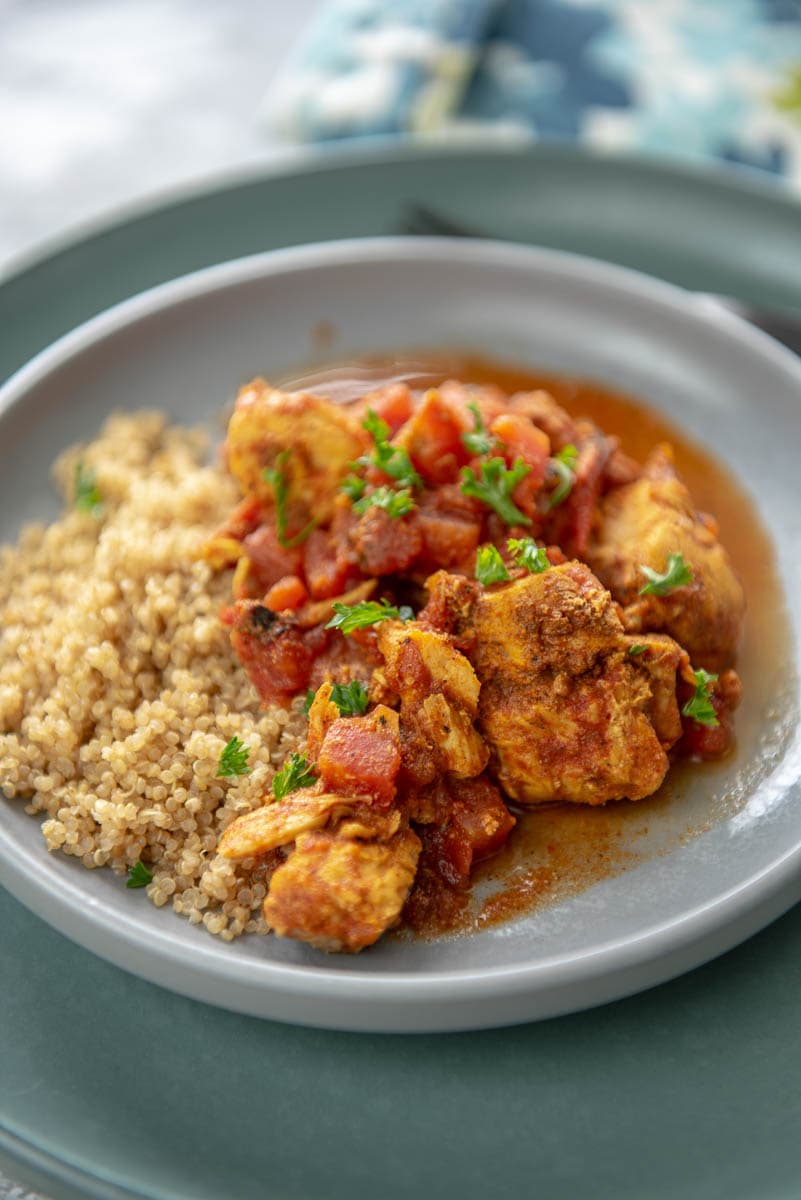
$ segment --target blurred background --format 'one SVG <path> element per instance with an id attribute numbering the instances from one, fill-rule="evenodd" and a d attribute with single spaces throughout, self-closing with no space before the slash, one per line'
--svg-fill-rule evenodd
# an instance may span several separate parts
<path id="1" fill-rule="evenodd" d="M 0 270 L 44 239 L 175 185 L 188 185 L 221 171 L 240 172 L 277 158 L 311 154 L 319 145 L 385 137 L 533 142 L 543 140 L 577 141 L 594 148 L 744 166 L 801 189 L 801 0 L 112 0 L 0 0 Z"/>

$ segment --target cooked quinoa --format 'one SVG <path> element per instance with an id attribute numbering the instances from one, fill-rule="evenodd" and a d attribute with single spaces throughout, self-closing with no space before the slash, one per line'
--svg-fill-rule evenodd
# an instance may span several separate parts
<path id="1" fill-rule="evenodd" d="M 154 875 L 145 893 L 156 906 L 171 902 L 175 911 L 229 941 L 241 932 L 265 931 L 261 910 L 267 880 L 252 861 L 234 865 L 214 853 L 220 833 L 236 816 L 260 804 L 277 766 L 301 744 L 306 722 L 299 709 L 261 708 L 217 614 L 230 595 L 230 580 L 194 557 L 204 538 L 226 517 L 236 499 L 235 486 L 220 469 L 202 465 L 208 447 L 202 434 L 168 426 L 163 415 L 149 412 L 110 418 L 95 442 L 66 451 L 55 464 L 54 476 L 65 500 L 65 512 L 54 524 L 25 528 L 17 545 L 0 551 L 0 786 L 7 797 L 21 797 L 29 813 L 43 815 L 42 830 L 48 849 L 77 857 L 87 868 L 109 866 L 122 877 L 140 859 Z M 221 751 L 235 734 L 249 750 L 250 775 L 217 778 Z M 74 507 L 76 464 L 93 476 L 103 505 L 97 515 Z"/>

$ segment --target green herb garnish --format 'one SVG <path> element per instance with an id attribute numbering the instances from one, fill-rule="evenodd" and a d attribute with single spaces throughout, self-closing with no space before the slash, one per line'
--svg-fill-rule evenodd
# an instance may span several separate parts
<path id="1" fill-rule="evenodd" d="M 711 727 L 717 727 L 719 723 L 715 709 L 711 701 L 710 694 L 711 685 L 718 680 L 718 675 L 709 673 L 702 669 L 693 671 L 695 682 L 695 692 L 692 698 L 686 702 L 682 708 L 682 715 L 690 718 L 699 724 Z"/>
<path id="2" fill-rule="evenodd" d="M 397 491 L 387 486 L 381 486 L 368 494 L 364 495 L 353 504 L 353 511 L 363 515 L 370 507 L 377 507 L 385 510 L 391 518 L 395 519 L 407 514 L 413 510 L 415 505 L 409 488 L 403 488 Z"/>
<path id="3" fill-rule="evenodd" d="M 463 468 L 461 490 L 466 495 L 474 496 L 496 512 L 509 525 L 531 525 L 530 519 L 518 509 L 511 499 L 511 495 L 518 483 L 530 473 L 531 468 L 518 458 L 511 469 L 507 469 L 504 458 L 492 458 L 480 463 L 478 477 L 470 467 Z"/>
<path id="4" fill-rule="evenodd" d="M 366 482 L 357 475 L 352 473 L 345 478 L 340 486 L 340 491 L 349 497 L 354 502 L 358 501 L 364 494 L 366 487 Z"/>
<path id="5" fill-rule="evenodd" d="M 338 602 L 333 605 L 334 615 L 324 628 L 338 628 L 346 636 L 359 629 L 365 628 L 389 619 L 408 621 L 414 618 L 413 610 L 407 606 L 396 607 L 390 605 L 386 599 L 382 599 L 380 603 L 373 601 L 365 601 L 352 605 L 346 605 Z"/>
<path id="6" fill-rule="evenodd" d="M 126 888 L 140 888 L 145 887 L 153 880 L 153 873 L 139 860 L 132 866 L 128 868 L 128 879 L 126 883 Z"/>
<path id="7" fill-rule="evenodd" d="M 643 644 L 632 644 L 628 649 L 628 654 L 631 656 L 637 656 L 641 654 L 647 650 L 647 646 Z"/>
<path id="8" fill-rule="evenodd" d="M 561 504 L 568 496 L 572 490 L 575 480 L 575 467 L 578 456 L 577 448 L 572 444 L 568 444 L 555 456 L 549 460 L 550 469 L 558 476 L 558 482 L 549 499 L 549 508 L 553 509 Z"/>
<path id="9" fill-rule="evenodd" d="M 333 684 L 330 699 L 336 706 L 342 716 L 352 716 L 365 714 L 368 702 L 368 691 L 359 680 L 354 680 L 346 685 L 340 684 Z"/>
<path id="10" fill-rule="evenodd" d="M 537 546 L 533 538 L 529 537 L 518 539 L 508 539 L 507 546 L 509 551 L 517 565 L 526 569 L 532 573 L 542 573 L 550 568 L 551 564 L 544 548 Z"/>
<path id="11" fill-rule="evenodd" d="M 669 555 L 665 572 L 660 574 L 646 565 L 640 565 L 640 570 L 646 577 L 648 581 L 639 591 L 639 595 L 650 594 L 661 596 L 667 595 L 675 589 L 690 583 L 693 577 L 691 569 L 685 562 L 681 553 L 674 553 Z"/>
<path id="12" fill-rule="evenodd" d="M 496 446 L 495 440 L 487 431 L 477 404 L 472 401 L 467 404 L 467 408 L 473 413 L 475 425 L 473 431 L 461 434 L 461 439 L 464 446 L 472 455 L 478 457 L 490 454 Z"/>
<path id="13" fill-rule="evenodd" d="M 278 541 L 285 548 L 293 548 L 303 543 L 309 536 L 319 522 L 317 518 L 313 518 L 300 532 L 292 536 L 288 536 L 286 507 L 288 491 L 288 486 L 284 469 L 292 451 L 286 449 L 277 456 L 274 468 L 265 468 L 262 473 L 265 480 L 272 487 L 276 506 L 276 521 Z"/>
<path id="14" fill-rule="evenodd" d="M 272 787 L 274 798 L 279 801 L 291 792 L 310 785 L 315 781 L 317 777 L 313 769 L 309 764 L 304 756 L 293 752 L 282 768 L 273 778 Z"/>
<path id="15" fill-rule="evenodd" d="M 489 586 L 496 583 L 508 581 L 511 577 L 500 553 L 494 545 L 480 546 L 477 551 L 475 573 L 476 579 L 484 586 Z"/>
<path id="16" fill-rule="evenodd" d="M 313 703 L 317 694 L 315 689 L 308 689 L 306 693 L 303 709 L 304 714 L 308 716 Z"/>
<path id="17" fill-rule="evenodd" d="M 423 481 L 413 466 L 407 451 L 403 448 L 392 446 L 389 441 L 390 426 L 371 409 L 367 409 L 367 414 L 362 422 L 362 427 L 373 437 L 374 449 L 371 455 L 361 456 L 353 466 L 358 467 L 374 466 L 397 482 L 401 488 L 422 488 Z"/>
<path id="18" fill-rule="evenodd" d="M 78 510 L 90 513 L 96 517 L 101 514 L 103 506 L 101 494 L 97 486 L 95 473 L 90 468 L 86 468 L 81 460 L 75 464 L 74 472 L 73 497 L 74 505 Z"/>
<path id="19" fill-rule="evenodd" d="M 218 767 L 217 777 L 236 777 L 250 773 L 251 768 L 246 764 L 250 751 L 236 735 L 227 744 L 221 754 Z"/>

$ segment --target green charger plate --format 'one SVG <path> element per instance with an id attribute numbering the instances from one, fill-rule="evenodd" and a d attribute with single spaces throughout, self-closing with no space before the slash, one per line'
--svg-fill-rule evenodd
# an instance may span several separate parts
<path id="1" fill-rule="evenodd" d="M 148 1197 L 154 1200 L 339 1200 L 510 1196 L 568 1198 L 723 1197 L 768 1200 L 801 1194 L 801 907 L 724 957 L 670 984 L 594 1011 L 508 1030 L 420 1037 L 338 1034 L 274 1024 L 203 1006 L 122 972 L 70 943 L 2 892 L 0 918 L 3 971 L 0 996 L 0 1160 L 8 1172 L 55 1197 Z M 663 166 L 554 148 L 520 152 L 436 148 L 347 151 L 202 188 L 47 249 L 0 284 L 0 380 L 68 329 L 120 299 L 187 271 L 259 250 L 330 238 L 398 232 L 406 205 L 420 204 L 490 235 L 577 251 L 644 270 L 679 284 L 769 305 L 801 307 L 801 209 L 790 196 L 750 175 Z"/>

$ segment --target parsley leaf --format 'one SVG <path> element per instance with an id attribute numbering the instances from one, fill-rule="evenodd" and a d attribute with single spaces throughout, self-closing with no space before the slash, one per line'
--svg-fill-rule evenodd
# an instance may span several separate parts
<path id="1" fill-rule="evenodd" d="M 478 457 L 490 454 L 495 447 L 495 440 L 487 431 L 477 404 L 472 400 L 467 406 L 474 416 L 474 430 L 461 435 L 462 443 L 471 454 Z"/>
<path id="2" fill-rule="evenodd" d="M 128 879 L 126 883 L 126 888 L 140 888 L 145 887 L 153 880 L 153 873 L 139 860 L 132 866 L 128 868 Z"/>
<path id="3" fill-rule="evenodd" d="M 282 768 L 273 778 L 272 787 L 274 798 L 280 801 L 289 793 L 312 784 L 317 778 L 313 768 L 308 763 L 305 756 L 293 752 Z"/>
<path id="4" fill-rule="evenodd" d="M 364 715 L 368 702 L 368 691 L 359 680 L 354 680 L 346 685 L 340 684 L 333 684 L 330 699 L 336 706 L 342 716 Z"/>
<path id="5" fill-rule="evenodd" d="M 711 727 L 718 727 L 719 723 L 716 712 L 711 700 L 710 693 L 711 685 L 718 679 L 718 675 L 709 673 L 702 669 L 693 671 L 695 679 L 695 692 L 692 698 L 686 702 L 682 708 L 682 715 L 690 718 L 699 724 Z"/>
<path id="6" fill-rule="evenodd" d="M 492 509 L 509 525 L 531 525 L 530 519 L 518 509 L 511 499 L 511 495 L 518 483 L 529 474 L 531 469 L 520 458 L 516 459 L 512 470 L 507 469 L 503 458 L 491 458 L 480 464 L 478 478 L 471 467 L 463 467 L 461 488 L 462 494 L 475 496 Z"/>
<path id="7" fill-rule="evenodd" d="M 396 491 L 388 486 L 381 486 L 368 494 L 364 495 L 353 504 L 353 511 L 363 515 L 370 507 L 376 507 L 384 509 L 392 519 L 408 514 L 415 506 L 411 496 L 411 490 L 407 487 Z"/>
<path id="8" fill-rule="evenodd" d="M 307 690 L 303 708 L 304 714 L 308 716 L 312 705 L 316 696 L 316 690 L 311 688 Z"/>
<path id="9" fill-rule="evenodd" d="M 669 555 L 665 572 L 659 573 L 645 565 L 640 564 L 640 570 L 648 581 L 639 591 L 639 595 L 650 594 L 665 596 L 675 589 L 690 583 L 693 577 L 692 570 L 685 562 L 681 553 L 674 553 Z"/>
<path id="10" fill-rule="evenodd" d="M 250 773 L 251 768 L 246 764 L 250 751 L 236 735 L 227 744 L 220 755 L 217 777 L 236 777 Z"/>
<path id="11" fill-rule="evenodd" d="M 82 461 L 77 461 L 74 468 L 73 497 L 74 506 L 81 511 L 90 513 L 96 517 L 100 516 L 103 507 L 101 494 L 97 486 L 95 474 L 91 469 L 85 467 Z"/>
<path id="12" fill-rule="evenodd" d="M 366 482 L 357 475 L 351 472 L 343 481 L 340 486 L 340 491 L 349 497 L 354 502 L 360 500 L 364 493 L 366 488 Z"/>
<path id="13" fill-rule="evenodd" d="M 489 586 L 496 583 L 510 580 L 509 572 L 498 549 L 493 545 L 478 547 L 476 559 L 475 575 L 478 581 L 484 586 Z"/>
<path id="14" fill-rule="evenodd" d="M 628 649 L 628 654 L 632 656 L 637 656 L 643 653 L 647 650 L 647 646 L 643 644 L 632 644 Z"/>
<path id="15" fill-rule="evenodd" d="M 413 610 L 407 606 L 396 607 L 390 605 L 386 599 L 382 599 L 380 603 L 373 601 L 365 601 L 352 605 L 346 605 L 338 602 L 333 605 L 334 615 L 325 628 L 339 628 L 346 636 L 358 629 L 366 628 L 385 620 L 394 619 L 404 621 L 412 620 L 414 616 Z"/>
<path id="16" fill-rule="evenodd" d="M 273 490 L 276 508 L 276 520 L 278 541 L 285 548 L 293 548 L 303 543 L 309 536 L 319 522 L 317 518 L 313 518 L 301 531 L 292 536 L 288 536 L 286 507 L 288 491 L 288 486 L 284 469 L 289 459 L 291 451 L 287 449 L 278 454 L 273 468 L 265 468 L 262 473 L 263 477 Z"/>
<path id="17" fill-rule="evenodd" d="M 575 480 L 575 467 L 578 456 L 577 448 L 572 443 L 567 445 L 553 457 L 549 461 L 549 468 L 558 476 L 558 482 L 549 499 L 549 508 L 553 509 L 561 504 L 568 496 L 572 490 Z"/>
<path id="18" fill-rule="evenodd" d="M 371 409 L 367 409 L 367 414 L 362 422 L 362 427 L 373 437 L 374 447 L 372 455 L 365 455 L 360 457 L 354 467 L 374 466 L 397 482 L 401 488 L 422 488 L 423 481 L 413 466 L 406 450 L 401 447 L 393 447 L 389 441 L 389 425 Z"/>
<path id="19" fill-rule="evenodd" d="M 508 539 L 507 544 L 508 549 L 517 565 L 526 569 L 532 573 L 544 573 L 551 565 L 544 548 L 537 546 L 533 538 L 529 537 L 518 539 Z"/>

